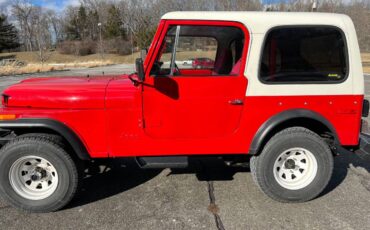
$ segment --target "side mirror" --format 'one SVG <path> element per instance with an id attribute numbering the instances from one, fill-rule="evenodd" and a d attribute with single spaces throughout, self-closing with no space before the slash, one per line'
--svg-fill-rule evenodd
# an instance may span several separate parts
<path id="1" fill-rule="evenodd" d="M 140 56 L 142 60 L 146 60 L 145 59 L 147 55 L 147 51 L 148 53 L 147 49 L 142 49 L 140 53 Z"/>
<path id="2" fill-rule="evenodd" d="M 143 82 L 145 79 L 145 75 L 144 71 L 143 60 L 141 58 L 137 58 L 135 63 L 136 65 L 136 70 L 139 80 L 139 81 Z"/>

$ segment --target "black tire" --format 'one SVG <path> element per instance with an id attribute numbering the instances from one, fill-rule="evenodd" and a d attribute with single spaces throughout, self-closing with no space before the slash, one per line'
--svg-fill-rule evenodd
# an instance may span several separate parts
<path id="1" fill-rule="evenodd" d="M 70 145 L 68 145 L 64 139 L 59 135 L 55 134 L 43 133 L 26 133 L 28 134 L 23 134 L 18 137 L 36 137 L 46 139 L 56 144 L 68 153 L 73 153 L 73 150 Z M 84 173 L 85 163 L 85 162 L 80 159 L 74 154 L 70 154 L 71 157 L 75 164 L 77 168 L 80 178 L 80 180 Z"/>
<path id="2" fill-rule="evenodd" d="M 13 206 L 29 212 L 52 212 L 60 209 L 70 202 L 77 190 L 79 182 L 79 174 L 76 165 L 69 154 L 58 144 L 54 142 L 48 137 L 41 135 L 28 135 L 24 136 L 21 136 L 9 142 L 0 149 L 0 194 L 3 199 Z M 12 166 L 17 160 L 29 156 L 34 156 L 44 158 L 53 165 L 57 172 L 58 178 L 58 182 L 55 191 L 47 197 L 42 199 L 36 200 L 28 199 L 16 192 L 11 185 L 9 174 Z"/>
<path id="3" fill-rule="evenodd" d="M 23 134 L 18 137 L 34 137 L 46 139 L 58 145 L 64 149 L 66 148 L 66 145 L 62 137 L 58 135 L 54 134 L 40 133 L 26 133 L 28 134 Z"/>
<path id="4" fill-rule="evenodd" d="M 251 172 L 254 180 L 262 191 L 264 193 L 271 198 L 280 202 L 303 202 L 308 201 L 318 196 L 326 187 L 331 177 L 333 169 L 333 155 L 328 145 L 322 138 L 315 133 L 303 127 L 291 127 L 293 128 L 288 128 L 278 133 L 271 138 L 264 147 L 260 155 L 252 157 L 250 164 Z M 317 164 L 317 173 L 312 175 L 312 181 L 308 184 L 301 188 L 297 187 L 297 189 L 288 189 L 287 187 L 283 187 L 276 177 L 275 171 L 275 163 L 279 158 L 281 161 L 281 154 L 293 148 L 300 148 L 308 151 L 315 157 Z M 284 170 L 287 170 L 286 165 L 284 165 Z M 277 168 L 277 173 L 279 172 Z"/>

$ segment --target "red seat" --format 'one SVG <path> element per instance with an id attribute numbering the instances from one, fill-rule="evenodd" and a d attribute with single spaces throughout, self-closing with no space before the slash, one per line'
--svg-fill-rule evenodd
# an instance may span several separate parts
<path id="1" fill-rule="evenodd" d="M 241 60 L 240 58 L 234 65 L 230 73 L 230 75 L 239 75 L 240 72 Z"/>

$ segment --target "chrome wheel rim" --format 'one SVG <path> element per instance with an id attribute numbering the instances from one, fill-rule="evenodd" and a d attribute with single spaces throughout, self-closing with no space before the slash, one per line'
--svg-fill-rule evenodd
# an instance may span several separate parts
<path id="1" fill-rule="evenodd" d="M 292 190 L 296 190 L 301 189 L 309 185 L 315 178 L 317 174 L 318 166 L 317 161 L 315 157 L 311 152 L 306 149 L 302 148 L 292 148 L 283 152 L 279 155 L 275 161 L 273 169 L 274 176 L 279 185 L 287 189 Z"/>
<path id="2" fill-rule="evenodd" d="M 12 187 L 17 194 L 26 199 L 33 200 L 40 200 L 44 199 L 48 197 L 54 193 L 58 185 L 59 180 L 57 171 L 53 165 L 47 160 L 41 157 L 35 156 L 26 156 L 16 160 L 12 165 L 9 172 L 9 180 Z"/>

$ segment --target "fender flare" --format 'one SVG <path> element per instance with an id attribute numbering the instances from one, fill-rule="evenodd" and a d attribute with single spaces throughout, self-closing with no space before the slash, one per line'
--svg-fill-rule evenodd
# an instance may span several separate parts
<path id="1" fill-rule="evenodd" d="M 47 129 L 52 130 L 62 136 L 69 143 L 76 154 L 81 160 L 89 160 L 90 156 L 85 146 L 78 135 L 71 129 L 66 125 L 58 121 L 51 119 L 39 119 L 35 118 L 27 119 L 21 119 L 14 120 L 0 121 L 0 128 L 8 129 L 27 128 L 25 129 L 39 128 L 43 128 Z"/>
<path id="2" fill-rule="evenodd" d="M 254 155 L 258 154 L 259 151 L 263 142 L 270 132 L 279 125 L 289 120 L 303 118 L 310 119 L 316 121 L 320 123 L 324 126 L 333 134 L 334 139 L 334 143 L 337 147 L 340 145 L 338 136 L 336 131 L 333 125 L 324 117 L 320 114 L 316 112 L 310 110 L 304 109 L 293 109 L 291 110 L 287 110 L 283 112 L 279 113 L 275 115 L 270 118 L 260 126 L 258 130 L 254 136 L 249 149 L 249 154 Z"/>

